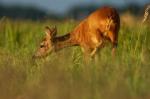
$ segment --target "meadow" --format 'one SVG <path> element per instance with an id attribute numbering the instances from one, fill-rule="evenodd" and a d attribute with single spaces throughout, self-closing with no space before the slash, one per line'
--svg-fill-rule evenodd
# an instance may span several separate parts
<path id="1" fill-rule="evenodd" d="M 44 35 L 44 27 L 48 25 L 49 26 L 57 26 L 58 31 L 58 35 L 62 35 L 71 31 L 78 23 L 77 21 L 73 20 L 56 21 L 52 20 L 37 21 L 27 20 L 12 20 L 5 17 L 0 19 L 0 99 L 150 99 L 150 37 L 150 26 L 149 22 L 142 24 L 142 19 L 134 16 L 130 14 L 121 15 L 121 27 L 119 33 L 119 37 L 118 46 L 115 58 L 111 57 L 111 45 L 108 43 L 105 48 L 101 49 L 99 53 L 100 58 L 98 63 L 91 62 L 88 66 L 84 64 L 81 50 L 79 47 L 74 47 L 66 48 L 62 50 L 57 53 L 53 53 L 47 57 L 42 59 L 32 60 L 32 56 L 39 45 L 41 40 Z"/>

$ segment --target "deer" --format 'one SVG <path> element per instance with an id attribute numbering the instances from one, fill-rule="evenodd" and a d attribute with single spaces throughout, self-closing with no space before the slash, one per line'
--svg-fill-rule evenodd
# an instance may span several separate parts
<path id="1" fill-rule="evenodd" d="M 118 42 L 118 34 L 120 27 L 120 18 L 118 13 L 116 9 L 108 6 L 105 6 L 98 9 L 94 12 L 90 14 L 87 18 L 83 19 L 72 31 L 62 36 L 56 36 L 57 34 L 57 28 L 55 27 L 51 28 L 47 26 L 45 28 L 45 34 L 46 34 L 44 38 L 40 44 L 40 46 L 37 50 L 33 57 L 35 58 L 40 57 L 44 57 L 49 55 L 50 53 L 59 51 L 60 50 L 67 47 L 76 46 L 80 46 L 85 57 L 94 57 L 96 53 L 104 44 L 105 40 L 108 40 L 112 45 L 112 55 L 116 54 L 115 53 L 115 49 L 117 48 Z"/>

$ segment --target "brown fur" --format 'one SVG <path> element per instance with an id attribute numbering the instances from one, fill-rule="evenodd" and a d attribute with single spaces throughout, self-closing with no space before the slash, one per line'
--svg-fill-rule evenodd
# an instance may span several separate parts
<path id="1" fill-rule="evenodd" d="M 63 36 L 56 37 L 56 36 L 51 35 L 52 29 L 48 28 L 48 30 L 47 30 L 50 37 L 51 38 L 53 38 L 49 41 L 47 42 L 51 43 L 48 45 L 52 47 L 50 48 L 53 48 L 53 51 L 57 51 L 65 47 L 78 45 L 79 46 L 82 48 L 84 53 L 89 55 L 94 56 L 98 48 L 99 49 L 102 45 L 104 40 L 107 39 L 112 43 L 113 47 L 112 53 L 113 51 L 113 54 L 116 46 L 117 46 L 118 40 L 118 34 L 120 26 L 120 19 L 119 15 L 115 9 L 110 7 L 102 7 L 94 12 L 85 19 L 71 32 Z M 37 51 L 39 54 L 40 49 Z M 41 54 L 37 55 L 35 56 L 40 56 Z M 56 33 L 58 31 L 55 31 L 55 35 Z"/>

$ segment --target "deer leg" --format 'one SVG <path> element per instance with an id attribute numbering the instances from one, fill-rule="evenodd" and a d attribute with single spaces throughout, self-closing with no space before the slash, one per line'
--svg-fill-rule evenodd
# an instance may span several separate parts
<path id="1" fill-rule="evenodd" d="M 93 49 L 93 50 L 90 54 L 91 57 L 93 62 L 95 63 L 93 64 L 98 64 L 100 58 L 99 55 L 98 51 L 99 53 L 99 48 L 95 47 L 97 48 Z"/>
<path id="2" fill-rule="evenodd" d="M 105 47 L 104 46 L 103 40 L 101 40 L 98 46 L 94 48 L 92 52 L 91 53 L 91 57 L 92 57 L 95 64 L 98 64 L 100 57 L 100 53 L 99 53 L 101 48 Z"/>
<path id="3" fill-rule="evenodd" d="M 94 48 L 90 54 L 91 57 L 93 57 L 97 51 L 97 47 L 95 48 Z"/>
<path id="4" fill-rule="evenodd" d="M 111 53 L 113 58 L 114 56 L 115 58 L 116 52 L 116 47 L 113 47 Z"/>
<path id="5" fill-rule="evenodd" d="M 102 47 L 103 41 L 101 40 L 92 51 L 90 54 L 91 57 L 93 57 L 96 53 L 99 48 Z"/>
<path id="6" fill-rule="evenodd" d="M 95 57 L 97 51 L 98 51 L 99 48 L 103 46 L 102 43 L 103 45 L 103 41 L 101 40 L 96 44 L 95 48 L 92 48 L 92 49 L 86 46 L 83 46 L 81 47 L 84 54 L 84 60 L 87 61 L 91 60 L 93 57 L 95 60 L 96 55 Z"/>

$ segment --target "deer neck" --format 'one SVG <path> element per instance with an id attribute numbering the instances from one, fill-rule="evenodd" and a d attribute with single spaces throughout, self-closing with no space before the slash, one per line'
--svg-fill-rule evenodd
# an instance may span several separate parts
<path id="1" fill-rule="evenodd" d="M 62 49 L 68 47 L 75 46 L 78 44 L 74 42 L 73 37 L 72 39 L 70 33 L 67 34 L 62 36 L 56 37 L 54 39 L 54 47 L 55 51 L 58 51 Z"/>

